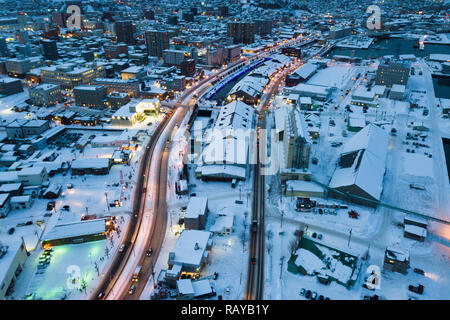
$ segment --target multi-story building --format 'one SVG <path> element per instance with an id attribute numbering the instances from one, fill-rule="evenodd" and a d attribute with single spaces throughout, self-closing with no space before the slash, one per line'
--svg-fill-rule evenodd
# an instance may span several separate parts
<path id="1" fill-rule="evenodd" d="M 0 37 L 0 55 L 3 56 L 8 56 L 9 54 L 5 37 Z"/>
<path id="2" fill-rule="evenodd" d="M 118 44 L 111 44 L 105 45 L 103 46 L 106 60 L 107 59 L 116 59 L 120 57 L 120 55 L 124 55 L 126 58 L 128 55 L 128 45 L 124 43 L 120 43 Z"/>
<path id="3" fill-rule="evenodd" d="M 182 62 L 180 68 L 181 66 L 181 74 L 185 76 L 192 76 L 195 74 L 196 70 L 196 65 L 195 60 L 191 59 L 187 59 Z"/>
<path id="4" fill-rule="evenodd" d="M 4 78 L 0 79 L 0 95 L 10 95 L 18 93 L 23 91 L 22 85 L 20 80 L 19 79 L 9 78 Z"/>
<path id="5" fill-rule="evenodd" d="M 105 67 L 102 65 L 98 65 L 94 63 L 90 63 L 85 66 L 80 67 L 73 64 L 65 64 L 41 68 L 41 78 L 43 82 L 46 82 L 60 85 L 62 89 L 71 90 L 75 87 L 85 84 L 91 84 L 95 78 L 104 77 L 106 74 Z"/>
<path id="6" fill-rule="evenodd" d="M 271 34 L 272 32 L 272 24 L 273 24 L 272 20 L 268 20 L 258 19 L 256 20 L 254 20 L 254 30 L 255 34 L 257 34 L 261 36 L 265 36 Z"/>
<path id="7" fill-rule="evenodd" d="M 131 21 L 130 20 L 126 20 L 124 21 L 117 21 L 115 24 L 114 30 L 117 37 L 117 43 L 125 43 L 130 45 L 134 45 L 135 43 L 135 39 L 133 29 L 133 25 Z"/>
<path id="8" fill-rule="evenodd" d="M 307 134 L 304 130 L 304 124 L 299 113 L 294 111 L 294 112 L 289 113 L 286 119 L 285 129 L 283 137 L 284 148 L 285 152 L 284 151 L 285 168 L 293 168 L 297 169 L 308 168 L 309 165 L 310 151 L 311 146 L 307 138 Z"/>
<path id="9" fill-rule="evenodd" d="M 227 34 L 228 36 L 233 38 L 233 43 L 236 44 L 242 43 L 245 44 L 250 44 L 254 42 L 255 27 L 254 23 L 250 22 L 229 22 L 228 25 Z"/>
<path id="10" fill-rule="evenodd" d="M 29 92 L 32 103 L 37 106 L 43 106 L 47 107 L 59 103 L 62 99 L 61 89 L 59 85 L 45 83 L 31 88 L 30 87 Z"/>
<path id="11" fill-rule="evenodd" d="M 338 39 L 351 34 L 352 28 L 348 27 L 339 27 L 341 28 L 336 28 L 329 31 L 328 38 L 331 39 Z"/>
<path id="12" fill-rule="evenodd" d="M 105 101 L 107 94 L 107 90 L 105 86 L 97 85 L 84 85 L 80 86 L 74 88 L 74 93 L 75 101 L 76 105 L 84 107 L 95 108 L 105 108 Z"/>
<path id="13" fill-rule="evenodd" d="M 144 67 L 140 66 L 132 66 L 130 67 L 125 69 L 121 71 L 121 76 L 123 80 L 127 80 L 132 79 L 142 80 L 146 77 L 147 73 L 146 69 Z"/>
<path id="14" fill-rule="evenodd" d="M 97 78 L 93 80 L 92 84 L 105 86 L 109 95 L 114 92 L 118 92 L 127 93 L 130 97 L 135 98 L 140 96 L 141 92 L 141 87 L 140 82 L 136 79 L 123 80 L 123 79 L 98 78 Z"/>
<path id="15" fill-rule="evenodd" d="M 151 56 L 159 57 L 159 58 L 163 57 L 163 51 L 170 48 L 170 35 L 168 31 L 149 30 L 145 32 L 146 43 L 148 54 Z"/>
<path id="16" fill-rule="evenodd" d="M 24 78 L 29 71 L 35 68 L 37 68 L 43 65 L 43 59 L 40 57 L 31 57 L 29 58 L 14 58 L 6 60 L 6 68 L 9 75 L 21 78 Z"/>
<path id="17" fill-rule="evenodd" d="M 58 55 L 57 42 L 54 40 L 45 39 L 41 41 L 41 46 L 44 57 L 48 60 L 56 60 L 60 57 Z"/>
<path id="18" fill-rule="evenodd" d="M 378 67 L 375 79 L 375 83 L 378 85 L 384 85 L 391 88 L 393 84 L 403 85 L 407 84 L 409 78 L 410 68 L 410 62 L 406 61 L 395 60 L 389 59 L 385 59 Z"/>
<path id="19" fill-rule="evenodd" d="M 163 57 L 164 63 L 170 66 L 174 65 L 176 66 L 180 66 L 183 61 L 189 57 L 189 54 L 186 52 L 181 50 L 165 49 L 167 50 L 163 50 Z"/>

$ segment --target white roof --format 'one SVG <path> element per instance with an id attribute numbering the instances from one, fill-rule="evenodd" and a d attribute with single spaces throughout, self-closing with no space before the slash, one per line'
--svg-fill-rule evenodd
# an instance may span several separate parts
<path id="1" fill-rule="evenodd" d="M 80 221 L 69 223 L 63 224 L 59 224 L 55 226 L 48 232 L 43 236 L 42 240 L 46 241 L 52 240 L 68 238 L 81 236 L 101 233 L 105 232 L 106 228 L 105 223 L 105 219 L 96 219 L 92 220 Z"/>
<path id="2" fill-rule="evenodd" d="M 211 233 L 206 231 L 194 230 L 183 230 L 172 252 L 176 255 L 173 260 L 174 264 L 178 263 L 183 264 L 196 265 L 200 265 L 203 258 L 207 253 L 206 248 L 211 235 Z M 197 243 L 199 249 L 194 249 Z"/>
<path id="3" fill-rule="evenodd" d="M 194 290 L 191 279 L 180 279 L 182 280 L 177 280 L 177 284 L 178 292 L 183 295 L 194 295 Z"/>
<path id="4" fill-rule="evenodd" d="M 6 277 L 10 270 L 11 265 L 15 259 L 18 251 L 20 250 L 23 243 L 22 241 L 6 242 L 1 241 L 2 245 L 8 247 L 8 249 L 6 253 L 0 260 L 0 283 L 4 283 Z"/>
<path id="5" fill-rule="evenodd" d="M 301 78 L 306 79 L 316 72 L 319 66 L 310 62 L 309 62 L 307 63 L 306 63 L 296 70 L 295 73 L 296 74 L 301 77 Z"/>
<path id="6" fill-rule="evenodd" d="M 211 284 L 210 283 L 208 279 L 201 279 L 203 280 L 191 281 L 191 282 L 194 292 L 194 297 L 196 297 L 208 294 L 212 292 Z"/>
<path id="7" fill-rule="evenodd" d="M 322 187 L 310 181 L 296 180 L 287 180 L 286 183 L 286 190 L 291 191 L 289 190 L 298 191 L 318 192 L 322 192 L 324 191 Z"/>
<path id="8" fill-rule="evenodd" d="M 232 228 L 234 220 L 234 216 L 232 215 L 227 215 L 225 216 L 218 216 L 215 221 L 214 223 L 215 224 L 210 227 L 210 231 L 213 232 L 220 232 L 227 228 Z"/>
<path id="9" fill-rule="evenodd" d="M 304 83 L 301 83 L 291 89 L 286 89 L 286 91 L 288 91 L 297 92 L 301 94 L 304 93 L 310 93 L 322 95 L 328 95 L 329 89 L 328 87 L 324 86 L 308 84 Z"/>
<path id="10" fill-rule="evenodd" d="M 207 208 L 208 197 L 191 197 L 188 206 L 186 210 L 185 218 L 198 218 L 199 215 L 204 215 Z"/>
<path id="11" fill-rule="evenodd" d="M 240 167 L 233 165 L 208 165 L 200 167 L 200 168 L 202 176 L 213 177 L 217 177 L 236 178 L 245 179 L 246 175 L 246 169 L 242 167 Z"/>
<path id="12" fill-rule="evenodd" d="M 10 202 L 13 203 L 20 203 L 27 202 L 29 201 L 31 197 L 28 195 L 24 195 L 26 196 L 15 196 L 11 198 Z"/>
<path id="13" fill-rule="evenodd" d="M 100 169 L 102 168 L 109 167 L 109 160 L 111 159 L 105 158 L 88 158 L 84 159 L 77 159 L 72 161 L 71 166 L 72 170 L 73 169 L 97 168 Z"/>
<path id="14" fill-rule="evenodd" d="M 286 118 L 289 112 L 290 108 L 286 107 L 281 107 L 276 109 L 275 110 L 275 129 L 277 133 L 278 133 L 285 130 L 286 122 Z"/>
<path id="15" fill-rule="evenodd" d="M 426 237 L 427 233 L 427 231 L 426 229 L 419 226 L 409 224 L 405 224 L 404 228 L 405 232 L 416 235 L 420 237 Z"/>
<path id="16" fill-rule="evenodd" d="M 391 90 L 391 92 L 405 93 L 406 89 L 406 86 L 405 85 L 393 84 Z"/>
<path id="17" fill-rule="evenodd" d="M 346 143 L 340 156 L 354 152 L 358 152 L 351 166 L 345 168 L 337 166 L 329 185 L 332 188 L 336 188 L 355 185 L 363 190 L 375 199 L 379 200 L 382 192 L 386 161 L 389 136 L 384 130 L 372 124 L 371 123 L 354 136 Z"/>

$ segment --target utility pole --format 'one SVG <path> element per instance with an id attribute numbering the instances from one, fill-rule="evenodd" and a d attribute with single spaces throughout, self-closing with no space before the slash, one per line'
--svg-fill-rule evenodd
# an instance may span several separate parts
<path id="1" fill-rule="evenodd" d="M 350 229 L 349 234 L 348 242 L 348 246 L 349 248 L 352 233 L 352 229 Z"/>

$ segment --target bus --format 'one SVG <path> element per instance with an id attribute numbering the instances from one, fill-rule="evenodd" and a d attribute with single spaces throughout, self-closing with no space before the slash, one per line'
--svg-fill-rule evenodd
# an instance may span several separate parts
<path id="1" fill-rule="evenodd" d="M 138 282 L 139 280 L 140 275 L 142 267 L 141 265 L 138 265 L 135 270 L 132 277 L 132 281 L 134 282 Z"/>

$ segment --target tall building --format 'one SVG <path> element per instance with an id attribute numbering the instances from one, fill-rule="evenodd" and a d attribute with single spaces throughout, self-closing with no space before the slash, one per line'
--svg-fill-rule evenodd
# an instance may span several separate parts
<path id="1" fill-rule="evenodd" d="M 178 17 L 174 15 L 172 15 L 168 17 L 167 23 L 171 25 L 177 25 L 178 23 Z"/>
<path id="2" fill-rule="evenodd" d="M 181 74 L 189 77 L 194 75 L 196 70 L 196 65 L 195 60 L 191 59 L 185 59 L 181 64 Z"/>
<path id="3" fill-rule="evenodd" d="M 404 61 L 387 59 L 381 62 L 377 70 L 375 81 L 376 85 L 384 85 L 390 88 L 393 84 L 406 85 L 408 81 L 410 70 L 410 62 Z"/>
<path id="4" fill-rule="evenodd" d="M 100 109 L 105 107 L 106 98 L 107 94 L 107 89 L 105 86 L 97 85 L 84 85 L 73 88 L 75 100 L 76 105 L 84 107 L 95 108 L 100 108 Z"/>
<path id="5" fill-rule="evenodd" d="M 254 23 L 246 22 L 229 22 L 228 25 L 227 35 L 233 38 L 233 43 L 236 44 L 241 43 L 246 44 L 250 44 L 254 42 L 254 27 L 255 27 Z"/>
<path id="6" fill-rule="evenodd" d="M 0 55 L 3 56 L 8 56 L 9 54 L 9 52 L 7 46 L 6 39 L 4 37 L 0 37 Z"/>
<path id="7" fill-rule="evenodd" d="M 164 63 L 171 66 L 173 65 L 178 66 L 180 66 L 183 61 L 187 58 L 189 58 L 189 54 L 187 52 L 180 50 L 174 50 L 168 49 L 163 51 L 163 55 Z"/>
<path id="8" fill-rule="evenodd" d="M 45 39 L 41 41 L 41 45 L 44 57 L 48 60 L 56 60 L 59 58 L 58 53 L 57 44 L 55 40 L 51 40 Z"/>
<path id="9" fill-rule="evenodd" d="M 272 33 L 272 24 L 273 24 L 272 20 L 268 20 L 258 19 L 259 20 L 254 20 L 254 24 L 255 34 L 262 36 L 268 35 Z"/>
<path id="10" fill-rule="evenodd" d="M 286 118 L 285 134 L 284 141 L 285 157 L 284 159 L 286 168 L 295 168 L 297 169 L 308 168 L 309 165 L 310 151 L 311 146 L 307 139 L 307 135 L 304 131 L 304 124 L 299 113 L 294 111 L 288 114 Z"/>
<path id="11" fill-rule="evenodd" d="M 146 43 L 148 54 L 151 56 L 155 56 L 161 58 L 164 50 L 169 49 L 170 45 L 170 39 L 169 32 L 163 31 L 151 30 L 145 32 Z"/>
<path id="12" fill-rule="evenodd" d="M 219 15 L 222 17 L 228 17 L 229 15 L 229 10 L 228 6 L 219 6 L 218 11 Z"/>
<path id="13" fill-rule="evenodd" d="M 103 46 L 104 51 L 106 60 L 107 59 L 115 59 L 119 58 L 120 55 L 124 55 L 128 58 L 128 45 L 123 43 L 121 44 L 108 44 Z"/>
<path id="14" fill-rule="evenodd" d="M 144 14 L 144 18 L 148 20 L 153 20 L 155 19 L 155 15 L 153 10 L 149 9 L 145 9 L 143 13 Z"/>
<path id="15" fill-rule="evenodd" d="M 117 43 L 121 43 L 122 42 L 130 45 L 134 45 L 135 41 L 132 22 L 129 20 L 125 20 L 127 21 L 117 21 L 115 24 L 115 33 L 117 37 Z"/>

